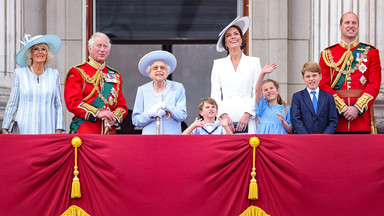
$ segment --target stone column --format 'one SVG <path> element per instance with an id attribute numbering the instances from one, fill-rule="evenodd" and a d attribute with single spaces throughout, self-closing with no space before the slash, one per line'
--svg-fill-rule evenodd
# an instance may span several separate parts
<path id="1" fill-rule="evenodd" d="M 21 46 L 19 42 L 22 38 L 22 27 L 21 22 L 23 14 L 22 0 L 0 0 L 0 16 L 4 16 L 0 21 L 0 126 L 1 128 L 5 107 L 9 97 L 13 78 L 13 72 L 16 66 L 15 60 L 15 56 L 17 52 Z"/>
<path id="2" fill-rule="evenodd" d="M 277 69 L 270 75 L 267 77 L 278 81 L 280 84 L 280 92 L 283 99 L 287 102 L 288 92 L 288 79 L 287 75 L 288 65 L 288 9 L 287 11 L 288 4 L 288 0 L 270 0 L 266 1 L 262 0 L 253 0 L 255 1 L 250 1 L 252 5 L 252 27 L 253 25 L 252 34 L 252 52 L 253 56 L 259 57 L 261 61 L 261 68 L 268 62 L 273 62 L 278 65 Z"/>

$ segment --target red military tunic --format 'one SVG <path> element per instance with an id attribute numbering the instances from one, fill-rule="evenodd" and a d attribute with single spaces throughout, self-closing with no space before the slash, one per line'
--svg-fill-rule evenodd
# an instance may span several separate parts
<path id="1" fill-rule="evenodd" d="M 84 133 L 95 134 L 116 133 L 116 128 L 97 118 L 98 113 L 102 110 L 109 110 L 113 112 L 118 123 L 121 123 L 128 111 L 124 97 L 121 90 L 122 84 L 122 80 L 120 74 L 113 69 L 105 65 L 105 63 L 101 65 L 91 58 L 86 62 L 71 68 L 68 73 L 66 78 L 64 94 L 67 109 L 75 115 L 70 126 L 70 133 Z"/>
<path id="2" fill-rule="evenodd" d="M 337 108 L 340 115 L 336 132 L 346 132 L 367 131 L 371 130 L 370 124 L 371 120 L 369 109 L 379 93 L 381 80 L 381 69 L 379 52 L 376 48 L 366 44 L 360 43 L 356 40 L 350 44 L 343 42 L 327 48 L 321 53 L 320 64 L 322 71 L 322 79 L 319 87 L 326 92 L 331 93 L 334 97 Z M 352 121 L 347 121 L 341 114 L 349 106 L 355 106 L 359 111 L 359 117 Z"/>

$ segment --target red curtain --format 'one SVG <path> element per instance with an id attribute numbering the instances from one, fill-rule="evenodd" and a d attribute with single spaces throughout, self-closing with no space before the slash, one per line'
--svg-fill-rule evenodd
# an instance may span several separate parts
<path id="1" fill-rule="evenodd" d="M 132 215 L 137 216 L 160 215 L 168 216 L 179 215 L 201 216 L 220 215 L 239 215 L 251 205 L 258 206 L 270 215 L 304 216 L 313 215 L 384 215 L 384 152 L 383 135 L 259 135 L 261 143 L 256 151 L 256 175 L 259 191 L 259 200 L 250 202 L 247 198 L 252 164 L 252 149 L 248 143 L 251 135 L 184 136 L 170 135 L 118 135 L 112 136 L 90 135 L 80 135 L 82 143 L 78 150 L 78 163 L 82 197 L 78 199 L 70 199 L 74 160 L 74 149 L 70 143 L 74 135 L 1 135 L 0 166 L 0 215 L 60 215 L 72 205 L 78 206 L 91 215 Z"/>

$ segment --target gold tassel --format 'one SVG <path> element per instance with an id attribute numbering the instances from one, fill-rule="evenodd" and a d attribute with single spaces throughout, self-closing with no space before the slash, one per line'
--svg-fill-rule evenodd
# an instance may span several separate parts
<path id="1" fill-rule="evenodd" d="M 258 189 L 257 182 L 255 176 L 256 176 L 255 159 L 256 147 L 260 144 L 260 140 L 256 137 L 251 137 L 249 141 L 249 143 L 253 148 L 253 166 L 252 170 L 251 175 L 252 178 L 250 182 L 249 189 L 248 199 L 251 200 L 257 200 L 258 198 Z"/>
<path id="2" fill-rule="evenodd" d="M 70 206 L 63 214 L 60 215 L 63 216 L 90 216 L 89 214 L 79 207 L 75 205 Z"/>
<path id="3" fill-rule="evenodd" d="M 78 177 L 79 173 L 77 163 L 77 148 L 81 146 L 82 142 L 82 140 L 78 137 L 77 136 L 72 139 L 72 145 L 75 149 L 75 161 L 74 172 L 74 176 L 72 184 L 71 193 L 71 198 L 81 198 L 80 182 Z"/>
<path id="4" fill-rule="evenodd" d="M 239 215 L 242 216 L 271 216 L 265 212 L 260 208 L 256 206 L 252 206 L 248 207 L 242 214 Z"/>

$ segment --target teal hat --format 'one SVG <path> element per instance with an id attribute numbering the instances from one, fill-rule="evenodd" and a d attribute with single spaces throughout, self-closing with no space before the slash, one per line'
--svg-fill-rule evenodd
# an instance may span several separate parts
<path id="1" fill-rule="evenodd" d="M 138 68 L 141 74 L 142 74 L 147 77 L 150 77 L 148 73 L 147 72 L 147 67 L 152 65 L 153 63 L 157 61 L 161 61 L 168 65 L 170 69 L 171 70 L 167 72 L 169 76 L 175 69 L 177 64 L 177 61 L 174 55 L 166 51 L 160 50 L 156 50 L 158 51 L 153 51 L 148 53 L 142 57 L 138 64 Z"/>
<path id="2" fill-rule="evenodd" d="M 237 17 L 219 33 L 219 38 L 216 46 L 216 50 L 219 52 L 224 52 L 225 50 L 225 49 L 222 44 L 222 41 L 225 33 L 231 26 L 235 25 L 239 27 L 242 30 L 243 36 L 249 28 L 250 20 L 248 16 L 243 16 L 245 17 Z"/>
<path id="3" fill-rule="evenodd" d="M 23 67 L 27 67 L 28 66 L 26 56 L 27 51 L 32 47 L 37 44 L 47 44 L 47 45 L 49 49 L 52 54 L 56 54 L 59 50 L 62 42 L 60 37 L 56 35 L 52 34 L 46 35 L 40 35 L 32 37 L 32 39 L 30 35 L 26 34 L 24 37 L 24 41 L 19 41 L 25 46 L 17 53 L 16 58 L 16 62 L 19 66 Z"/>

